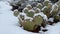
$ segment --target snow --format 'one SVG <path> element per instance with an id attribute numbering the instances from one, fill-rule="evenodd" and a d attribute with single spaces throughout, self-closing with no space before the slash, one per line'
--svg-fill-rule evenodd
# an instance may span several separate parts
<path id="1" fill-rule="evenodd" d="M 28 11 L 30 12 L 36 12 L 32 9 L 30 10 Z"/>
<path id="2" fill-rule="evenodd" d="M 28 8 L 24 8 L 23 11 L 26 10 L 28 10 Z"/>
<path id="3" fill-rule="evenodd" d="M 46 0 L 44 1 L 48 1 L 50 0 Z"/>
<path id="4" fill-rule="evenodd" d="M 54 19 L 54 18 L 49 18 L 48 21 L 55 22 L 53 21 Z"/>
<path id="5" fill-rule="evenodd" d="M 40 3 L 38 3 L 37 6 L 41 5 L 42 7 L 42 4 Z"/>
<path id="6" fill-rule="evenodd" d="M 48 19 L 46 15 L 42 12 L 34 14 L 34 17 L 39 15 L 43 17 L 44 20 L 48 21 Z"/>
<path id="7" fill-rule="evenodd" d="M 48 30 L 48 31 L 44 33 L 46 34 L 60 34 L 60 22 L 58 22 L 58 23 L 52 26 L 50 26 L 50 25 L 46 27 Z"/>
<path id="8" fill-rule="evenodd" d="M 48 7 L 46 6 L 45 6 L 40 10 L 43 10 Z"/>
<path id="9" fill-rule="evenodd" d="M 52 7 L 52 9 L 50 13 L 55 9 L 59 10 L 58 9 L 57 7 L 59 6 L 55 3 Z"/>
<path id="10" fill-rule="evenodd" d="M 29 17 L 23 12 L 19 14 L 18 17 L 19 19 L 20 15 L 24 16 L 25 21 L 26 19 L 30 19 L 30 21 L 34 19 L 30 17 Z"/>
<path id="11" fill-rule="evenodd" d="M 17 8 L 16 10 L 15 8 L 14 12 L 17 11 L 18 12 Z"/>

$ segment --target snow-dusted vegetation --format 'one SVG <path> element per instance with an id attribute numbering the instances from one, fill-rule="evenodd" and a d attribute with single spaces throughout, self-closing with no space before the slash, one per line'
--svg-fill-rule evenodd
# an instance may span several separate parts
<path id="1" fill-rule="evenodd" d="M 25 0 L 24 1 L 22 0 L 22 3 L 21 0 L 0 0 L 0 34 L 60 34 L 60 1 L 57 2 L 56 0 L 55 2 L 52 2 L 52 0 L 49 1 L 49 0 L 46 0 L 44 1 L 44 0 L 41 0 L 40 2 L 36 0 L 34 0 L 34 1 L 30 0 L 29 2 L 28 0 Z M 25 1 L 27 1 L 25 2 Z M 34 2 L 35 1 L 35 2 Z M 37 2 L 36 1 L 37 1 Z"/>

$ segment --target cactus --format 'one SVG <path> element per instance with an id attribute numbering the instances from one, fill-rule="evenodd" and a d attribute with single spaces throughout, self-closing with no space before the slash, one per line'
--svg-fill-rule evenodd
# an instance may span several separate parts
<path id="1" fill-rule="evenodd" d="M 23 9 L 24 13 L 28 13 L 29 9 L 28 11 L 28 8 L 25 8 Z"/>
<path id="2" fill-rule="evenodd" d="M 33 21 L 36 25 L 40 25 L 40 27 L 42 22 L 43 24 L 43 19 L 39 14 L 37 17 L 36 15 L 33 19 Z"/>
<path id="3" fill-rule="evenodd" d="M 24 16 L 22 15 L 20 15 L 20 17 L 23 21 L 24 20 Z"/>
<path id="4" fill-rule="evenodd" d="M 45 1 L 49 4 L 45 6 L 45 7 L 42 11 L 43 13 L 47 15 L 48 19 L 51 15 L 50 12 L 51 12 L 52 4 L 48 3 L 48 1 Z"/>
<path id="5" fill-rule="evenodd" d="M 43 4 L 45 6 L 47 6 L 49 3 L 49 1 L 44 1 Z"/>
<path id="6" fill-rule="evenodd" d="M 37 8 L 42 9 L 43 5 L 40 3 L 38 3 L 37 6 Z"/>
<path id="7" fill-rule="evenodd" d="M 34 10 L 30 10 L 26 9 L 25 8 L 24 13 L 27 13 L 25 14 L 29 17 L 33 17 L 34 14 Z"/>
<path id="8" fill-rule="evenodd" d="M 14 16 L 18 17 L 17 16 L 19 15 L 19 11 L 18 10 L 14 10 Z"/>
<path id="9" fill-rule="evenodd" d="M 25 6 L 29 9 L 28 10 L 32 9 L 32 6 L 30 5 Z"/>
<path id="10" fill-rule="evenodd" d="M 51 17 L 54 18 L 55 21 L 54 22 L 57 20 L 60 21 L 60 16 L 58 16 L 58 12 L 60 14 L 59 11 L 60 11 L 60 4 L 58 4 L 56 5 L 56 4 L 53 4 L 48 1 L 44 1 L 43 3 L 37 3 L 36 6 L 26 5 L 26 7 L 22 10 L 22 12 L 20 12 L 16 10 L 14 11 L 14 16 L 18 17 L 20 25 L 22 25 L 23 28 L 24 30 L 31 31 L 32 32 L 38 29 L 38 25 L 40 29 L 40 25 L 41 27 L 45 27 L 46 26 L 46 24 L 52 23 L 48 21 L 49 18 L 51 18 Z M 29 4 L 28 2 L 27 4 Z M 23 15 L 21 15 L 22 13 Z M 47 17 L 47 19 L 45 19 Z M 48 22 L 48 23 L 45 23 Z M 47 16 L 45 17 L 45 16 Z M 38 31 L 40 31 L 38 30 Z M 19 13 L 20 13 L 20 14 Z M 24 14 L 23 13 L 24 13 Z M 19 17 L 18 17 L 19 16 Z M 53 22 L 52 22 L 53 23 Z"/>
<path id="11" fill-rule="evenodd" d="M 52 8 L 52 4 L 50 3 L 49 2 L 47 6 L 50 10 Z"/>
<path id="12" fill-rule="evenodd" d="M 60 1 L 58 3 L 57 1 L 58 8 L 60 12 Z"/>
<path id="13" fill-rule="evenodd" d="M 48 19 L 49 18 L 51 14 L 50 13 L 50 8 L 49 7 L 45 7 L 42 11 L 43 13 L 47 15 Z"/>
<path id="14" fill-rule="evenodd" d="M 37 16 L 34 18 L 34 14 L 37 13 L 41 12 L 40 11 L 39 7 L 38 9 L 37 7 L 36 10 L 32 9 L 27 9 L 29 8 L 25 7 L 22 12 L 26 13 L 26 16 L 31 17 L 34 19 L 31 21 L 29 20 L 31 19 L 24 19 L 25 17 L 21 15 L 20 16 L 21 19 L 19 19 L 20 24 L 22 25 L 25 30 L 29 31 L 33 31 L 37 29 L 38 27 L 39 25 L 40 27 L 42 22 L 43 24 L 43 20 L 42 16 L 38 15 L 40 16 Z M 20 20 L 23 19 L 25 20 Z"/>
<path id="15" fill-rule="evenodd" d="M 59 11 L 58 7 L 56 6 L 54 6 L 54 7 L 51 14 L 54 16 L 57 15 L 57 14 Z"/>
<path id="16" fill-rule="evenodd" d="M 23 27 L 25 30 L 32 31 L 35 29 L 36 29 L 35 24 L 32 22 L 28 20 L 25 20 L 24 24 L 23 22 Z"/>
<path id="17" fill-rule="evenodd" d="M 36 8 L 35 11 L 35 13 L 38 13 L 42 11 L 38 8 Z"/>
<path id="18" fill-rule="evenodd" d="M 60 16 L 55 15 L 54 18 L 56 20 L 60 21 Z"/>
<path id="19" fill-rule="evenodd" d="M 28 12 L 27 15 L 29 17 L 33 17 L 34 13 L 35 12 Z"/>

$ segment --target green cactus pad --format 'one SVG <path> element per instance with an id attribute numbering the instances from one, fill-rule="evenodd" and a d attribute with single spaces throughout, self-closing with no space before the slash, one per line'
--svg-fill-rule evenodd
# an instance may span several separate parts
<path id="1" fill-rule="evenodd" d="M 48 7 L 45 8 L 41 11 L 49 18 L 51 14 L 50 13 L 50 8 Z"/>
<path id="2" fill-rule="evenodd" d="M 42 9 L 43 5 L 42 7 L 42 4 L 37 4 L 37 8 Z"/>
<path id="3" fill-rule="evenodd" d="M 47 6 L 50 10 L 52 8 L 52 4 L 48 4 Z"/>
<path id="4" fill-rule="evenodd" d="M 35 13 L 39 13 L 40 11 L 40 9 L 38 7 L 35 11 Z"/>
<path id="5" fill-rule="evenodd" d="M 28 17 L 33 17 L 34 16 L 34 12 L 31 11 L 31 12 L 26 13 Z"/>
<path id="6" fill-rule="evenodd" d="M 54 18 L 55 20 L 59 20 L 60 22 L 60 16 L 55 15 Z"/>
<path id="7" fill-rule="evenodd" d="M 32 7 L 33 6 L 29 5 L 25 7 L 29 9 L 28 10 L 32 9 Z"/>
<path id="8" fill-rule="evenodd" d="M 57 3 L 59 9 L 60 11 L 60 1 L 58 2 Z"/>
<path id="9" fill-rule="evenodd" d="M 56 7 L 52 10 L 52 14 L 53 16 L 57 15 L 58 11 L 59 13 L 58 7 Z"/>
<path id="10" fill-rule="evenodd" d="M 23 23 L 23 27 L 25 30 L 32 31 L 35 29 L 36 29 L 35 24 L 32 22 L 28 20 L 25 20 L 27 21 Z"/>
<path id="11" fill-rule="evenodd" d="M 17 12 L 16 10 L 14 13 L 14 17 L 15 15 L 17 17 L 19 14 L 18 10 Z"/>
<path id="12" fill-rule="evenodd" d="M 43 24 L 43 18 L 39 15 L 40 16 L 35 16 L 35 19 L 34 17 L 33 22 L 37 25 L 41 25 L 42 22 Z"/>
<path id="13" fill-rule="evenodd" d="M 22 15 L 20 15 L 20 17 L 23 21 L 24 20 L 24 16 Z"/>
<path id="14" fill-rule="evenodd" d="M 28 13 L 28 11 L 30 10 L 26 9 L 22 11 L 24 11 L 24 13 Z"/>
<path id="15" fill-rule="evenodd" d="M 44 4 L 42 5 L 47 6 L 49 2 L 49 1 L 46 1 L 42 3 Z"/>

